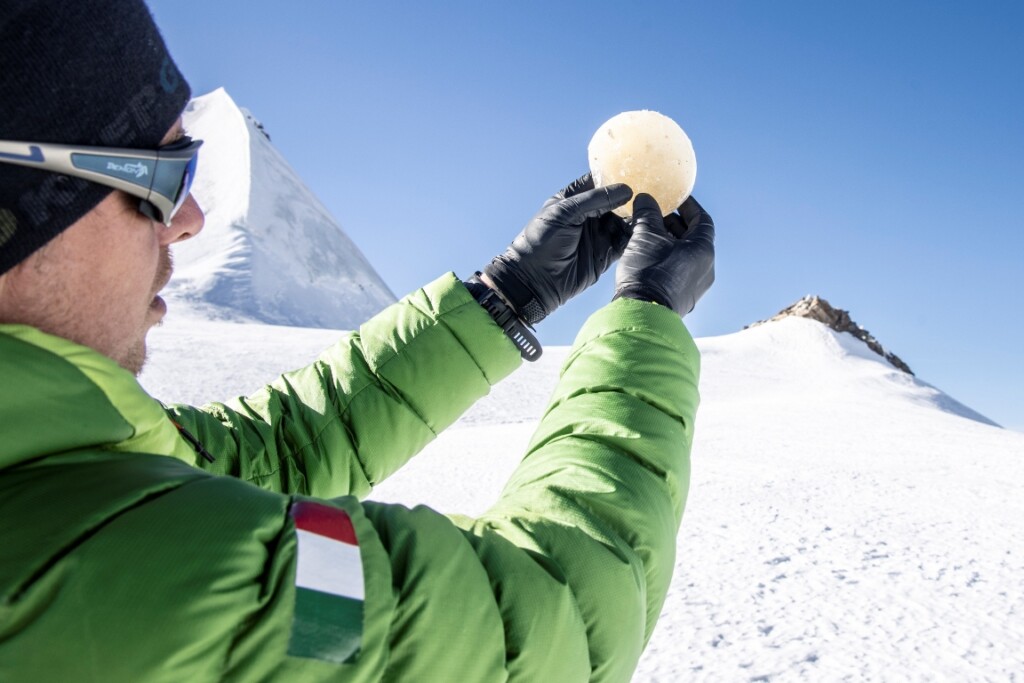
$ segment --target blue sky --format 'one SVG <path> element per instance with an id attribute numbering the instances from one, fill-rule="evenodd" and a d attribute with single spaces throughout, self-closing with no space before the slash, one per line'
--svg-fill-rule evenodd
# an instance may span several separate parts
<path id="1" fill-rule="evenodd" d="M 399 296 L 450 270 L 466 276 L 503 249 L 547 197 L 587 169 L 586 145 L 601 122 L 622 111 L 653 108 L 675 119 L 691 136 L 699 162 L 695 193 L 715 219 L 718 230 L 717 282 L 686 321 L 695 336 L 726 334 L 771 315 L 806 294 L 818 294 L 851 314 L 924 379 L 1005 426 L 1024 430 L 1024 303 L 1024 217 L 1024 3 L 1008 2 L 597 2 L 266 2 L 155 0 L 150 3 L 174 55 L 198 95 L 221 86 L 261 120 L 279 148 Z M 538 333 L 546 344 L 569 344 L 585 318 L 612 295 L 612 271 L 600 283 L 540 324 Z"/>

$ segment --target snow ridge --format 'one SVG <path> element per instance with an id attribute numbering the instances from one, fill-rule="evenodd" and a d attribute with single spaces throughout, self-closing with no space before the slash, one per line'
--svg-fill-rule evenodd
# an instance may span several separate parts
<path id="1" fill-rule="evenodd" d="M 176 274 L 166 290 L 168 300 L 204 318 L 326 328 L 352 328 L 396 300 L 393 294 L 356 246 L 274 146 L 262 125 L 247 111 L 238 107 L 223 88 L 191 101 L 183 118 L 190 136 L 204 140 L 193 193 L 207 217 L 202 239 L 188 241 L 174 247 Z"/>

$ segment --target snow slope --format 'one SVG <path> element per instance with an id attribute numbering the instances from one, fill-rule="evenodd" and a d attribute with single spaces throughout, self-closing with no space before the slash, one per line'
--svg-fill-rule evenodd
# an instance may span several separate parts
<path id="1" fill-rule="evenodd" d="M 634 680 L 647 681 L 1024 680 L 1024 434 L 1001 429 L 938 390 L 895 369 L 856 340 L 810 320 L 786 319 L 726 336 L 699 340 L 703 365 L 690 497 L 679 539 L 675 578 L 658 625 Z M 479 514 L 497 497 L 545 407 L 567 349 L 549 348 L 539 363 L 521 368 L 372 495 L 375 499 L 411 505 L 424 503 L 443 511 Z M 151 362 L 141 382 L 162 400 L 200 402 L 253 391 L 277 372 L 305 364 L 340 334 L 331 331 L 199 321 L 172 311 L 165 325 L 151 334 Z"/>
<path id="2" fill-rule="evenodd" d="M 175 249 L 175 276 L 166 290 L 168 301 L 183 301 L 206 317 L 314 327 L 352 328 L 396 299 L 394 295 L 353 243 L 272 144 L 258 122 L 247 112 L 239 108 L 222 88 L 192 101 L 184 114 L 184 124 L 190 136 L 204 140 L 193 193 L 206 214 L 206 226 L 201 239 L 183 243 Z"/>

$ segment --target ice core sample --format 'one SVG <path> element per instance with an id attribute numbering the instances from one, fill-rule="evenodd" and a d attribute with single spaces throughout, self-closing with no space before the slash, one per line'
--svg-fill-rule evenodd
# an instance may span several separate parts
<path id="1" fill-rule="evenodd" d="M 593 136 L 588 146 L 589 164 L 596 188 L 615 183 L 625 183 L 633 189 L 634 194 L 647 193 L 654 197 L 665 214 L 673 212 L 692 192 L 696 177 L 696 158 L 690 139 L 678 124 L 670 118 L 654 111 L 641 110 L 621 113 L 606 121 Z M 632 201 L 614 211 L 620 216 L 627 217 L 632 213 Z"/>

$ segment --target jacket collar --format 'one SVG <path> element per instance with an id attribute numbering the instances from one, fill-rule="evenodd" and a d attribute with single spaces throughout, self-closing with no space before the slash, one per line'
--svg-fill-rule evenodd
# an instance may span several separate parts
<path id="1" fill-rule="evenodd" d="M 172 456 L 191 464 L 195 463 L 195 453 L 181 437 L 159 402 L 148 395 L 133 376 L 110 359 L 86 347 L 23 325 L 0 325 L 0 424 L 3 437 L 0 441 L 0 470 L 46 456 L 84 449 L 139 452 Z"/>

